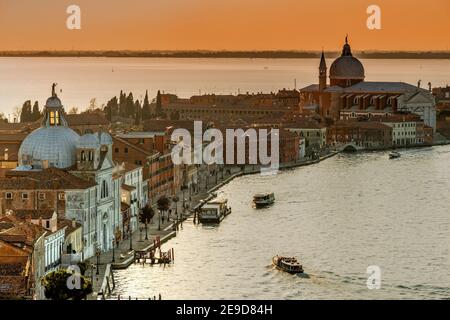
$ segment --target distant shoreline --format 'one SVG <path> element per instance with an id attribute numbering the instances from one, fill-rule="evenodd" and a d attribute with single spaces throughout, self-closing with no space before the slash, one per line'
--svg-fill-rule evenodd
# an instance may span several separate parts
<path id="1" fill-rule="evenodd" d="M 122 58 L 238 58 L 261 59 L 285 59 L 308 58 L 320 58 L 320 52 L 306 51 L 0 51 L 0 57 L 99 57 Z M 356 57 L 364 59 L 450 59 L 450 51 L 433 51 L 429 52 L 409 51 L 363 51 L 353 53 Z M 340 52 L 335 51 L 325 52 L 326 58 L 334 58 L 339 56 Z"/>

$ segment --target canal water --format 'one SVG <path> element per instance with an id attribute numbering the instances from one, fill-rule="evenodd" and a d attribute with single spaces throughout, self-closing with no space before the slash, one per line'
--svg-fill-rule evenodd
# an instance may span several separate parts
<path id="1" fill-rule="evenodd" d="M 254 175 L 237 178 L 219 190 L 229 201 L 233 211 L 219 226 L 193 225 L 191 221 L 184 224 L 184 229 L 173 239 L 163 245 L 163 249 L 175 248 L 175 264 L 166 267 L 134 265 L 126 270 L 116 271 L 117 288 L 114 296 L 145 298 L 162 295 L 163 299 L 441 299 L 450 298 L 450 146 L 428 148 L 403 150 L 401 159 L 389 160 L 387 152 L 341 154 L 317 164 L 285 171 L 273 176 Z M 289 275 L 271 267 L 271 259 L 276 254 L 298 256 L 306 272 L 305 276 Z M 276 203 L 269 208 L 257 210 L 251 207 L 253 193 L 275 191 Z M 378 266 L 381 271 L 380 289 L 367 289 L 368 266 Z"/>

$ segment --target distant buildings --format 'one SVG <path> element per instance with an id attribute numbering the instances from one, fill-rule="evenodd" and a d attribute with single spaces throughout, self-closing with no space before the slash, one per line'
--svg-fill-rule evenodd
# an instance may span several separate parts
<path id="1" fill-rule="evenodd" d="M 300 110 L 309 110 L 317 112 L 323 117 L 333 121 L 351 119 L 356 119 L 361 117 L 370 118 L 376 116 L 390 116 L 400 112 L 417 114 L 426 125 L 436 130 L 436 104 L 430 90 L 420 89 L 420 83 L 416 86 L 400 82 L 371 82 L 365 81 L 365 72 L 362 63 L 352 55 L 351 48 L 346 39 L 341 56 L 335 60 L 331 66 L 329 75 L 330 83 L 327 83 L 327 68 L 323 52 L 319 66 L 319 83 L 308 86 L 300 90 Z"/>
<path id="2" fill-rule="evenodd" d="M 188 99 L 183 99 L 171 94 L 161 94 L 161 104 L 162 110 L 168 118 L 175 120 L 201 120 L 205 121 L 210 120 L 214 121 L 220 119 L 229 121 L 240 119 L 256 119 L 268 116 L 280 117 L 286 113 L 298 110 L 299 100 L 299 92 L 296 90 L 288 90 L 284 89 L 276 93 L 272 93 L 266 94 L 262 93 L 252 94 L 248 93 L 235 95 L 217 95 L 213 94 L 193 96 Z"/>

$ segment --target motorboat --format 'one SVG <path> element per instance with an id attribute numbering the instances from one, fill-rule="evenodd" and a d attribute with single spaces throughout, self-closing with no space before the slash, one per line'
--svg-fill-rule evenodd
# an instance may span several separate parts
<path id="1" fill-rule="evenodd" d="M 297 260 L 295 257 L 286 257 L 278 256 L 278 255 L 272 258 L 273 265 L 278 269 L 292 274 L 300 273 L 304 273 L 302 266 Z"/>
<path id="2" fill-rule="evenodd" d="M 220 223 L 225 217 L 231 213 L 231 209 L 228 205 L 228 200 L 224 198 L 220 198 L 222 199 L 217 199 L 211 200 L 207 202 L 200 208 L 199 216 L 199 223 Z"/>
<path id="3" fill-rule="evenodd" d="M 389 153 L 389 158 L 392 159 L 399 158 L 401 155 L 399 152 L 393 151 Z"/>
<path id="4" fill-rule="evenodd" d="M 262 207 L 270 205 L 274 203 L 275 199 L 274 193 L 273 192 L 271 193 L 259 193 L 254 195 L 253 199 L 253 203 L 254 203 L 256 207 Z"/>

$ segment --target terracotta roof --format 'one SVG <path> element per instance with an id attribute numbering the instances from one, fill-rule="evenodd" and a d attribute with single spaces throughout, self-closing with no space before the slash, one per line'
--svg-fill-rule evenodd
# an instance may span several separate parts
<path id="1" fill-rule="evenodd" d="M 113 136 L 113 140 L 119 141 L 120 142 L 126 145 L 131 148 L 135 149 L 137 151 L 149 156 L 150 155 L 154 154 L 141 148 L 131 143 L 124 139 L 120 138 L 116 136 Z"/>
<path id="2" fill-rule="evenodd" d="M 110 123 L 104 115 L 97 113 L 84 113 L 82 114 L 69 114 L 65 115 L 65 117 L 67 121 L 69 126 L 84 125 L 109 125 Z"/>
<path id="3" fill-rule="evenodd" d="M 13 170 L 6 173 L 6 178 L 0 179 L 0 189 L 7 190 L 74 190 L 87 189 L 96 186 L 96 183 L 79 178 L 72 174 L 63 170 L 51 167 L 40 171 L 17 171 Z"/>
<path id="4" fill-rule="evenodd" d="M 40 122 L 25 123 L 9 123 L 1 122 L 0 120 L 0 131 L 9 132 L 29 132 L 39 127 L 40 126 Z"/>
<path id="5" fill-rule="evenodd" d="M 67 219 L 60 219 L 58 222 L 58 229 L 60 229 L 66 227 L 66 228 L 65 232 L 66 236 L 70 234 L 76 230 L 82 227 L 83 226 L 79 223 L 78 222 Z"/>
<path id="6" fill-rule="evenodd" d="M 342 121 L 338 121 L 332 126 L 337 127 L 357 127 L 367 129 L 391 129 L 391 127 L 387 125 L 377 121 L 364 121 L 344 120 L 340 120 Z"/>
<path id="7" fill-rule="evenodd" d="M 14 210 L 14 216 L 18 218 L 19 219 L 31 219 L 36 220 L 41 218 L 44 219 L 51 219 L 53 215 L 55 212 L 55 210 L 44 210 L 30 209 L 28 210 L 25 209 L 21 210 Z"/>
<path id="8" fill-rule="evenodd" d="M 6 222 L 7 221 L 3 222 L 0 222 L 0 231 L 12 228 L 14 225 L 14 223 L 10 222 Z"/>
<path id="9" fill-rule="evenodd" d="M 0 142 L 22 142 L 28 134 L 29 133 L 21 133 L 8 132 L 10 133 L 2 132 L 4 133 L 0 133 Z"/>
<path id="10" fill-rule="evenodd" d="M 293 128 L 300 129 L 322 129 L 326 127 L 325 125 L 313 120 L 300 119 L 294 122 L 284 124 L 284 127 L 288 129 L 295 129 Z"/>
<path id="11" fill-rule="evenodd" d="M 13 227 L 11 228 L 0 231 L 0 240 L 11 243 L 23 243 L 32 248 L 39 237 L 43 235 L 47 231 L 40 226 L 31 223 L 25 222 L 18 222 L 20 223 L 15 223 Z"/>

